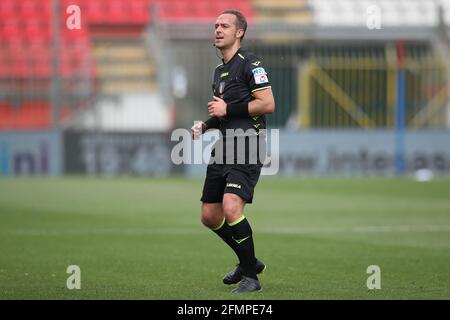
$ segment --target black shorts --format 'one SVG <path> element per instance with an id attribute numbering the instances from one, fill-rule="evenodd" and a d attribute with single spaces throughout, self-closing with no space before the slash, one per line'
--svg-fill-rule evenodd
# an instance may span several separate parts
<path id="1" fill-rule="evenodd" d="M 247 203 L 252 203 L 254 189 L 259 179 L 262 165 L 256 164 L 219 164 L 213 163 L 208 165 L 201 201 L 207 203 L 213 203 L 222 202 L 224 193 L 232 193 L 238 195 Z"/>

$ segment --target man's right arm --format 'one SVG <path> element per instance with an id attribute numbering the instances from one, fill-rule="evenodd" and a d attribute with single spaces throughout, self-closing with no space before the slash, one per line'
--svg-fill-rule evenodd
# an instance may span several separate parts
<path id="1" fill-rule="evenodd" d="M 209 119 L 204 122 L 201 122 L 196 125 L 201 125 L 201 133 L 202 134 L 208 130 L 211 129 L 219 129 L 220 123 L 220 122 L 219 118 L 215 117 L 210 117 Z M 195 124 L 191 129 L 192 137 L 194 138 L 196 130 L 200 129 L 200 128 L 197 128 Z"/>
<path id="2" fill-rule="evenodd" d="M 209 129 L 219 129 L 220 125 L 220 121 L 218 117 L 210 117 L 209 119 L 204 122 L 205 123 L 205 127 L 203 133 Z"/>

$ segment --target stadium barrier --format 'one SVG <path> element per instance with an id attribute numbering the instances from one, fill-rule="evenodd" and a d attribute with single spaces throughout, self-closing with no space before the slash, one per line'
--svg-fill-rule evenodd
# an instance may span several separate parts
<path id="1" fill-rule="evenodd" d="M 43 176 L 55 176 L 60 175 L 63 171 L 62 148 L 63 150 L 61 135 L 57 132 L 8 132 L 6 133 L 0 133 L 0 177 L 11 177 L 24 175 Z"/>
<path id="2" fill-rule="evenodd" d="M 64 150 L 65 174 L 74 174 L 108 176 L 125 175 L 148 176 L 166 176 L 174 173 L 181 169 L 174 166 L 171 161 L 170 156 L 170 142 L 169 135 L 165 133 L 137 132 L 106 132 L 84 131 L 66 131 L 64 134 Z"/>
<path id="3" fill-rule="evenodd" d="M 299 119 L 300 127 L 329 128 L 337 127 L 352 128 L 393 128 L 395 121 L 395 115 L 398 102 L 400 97 L 406 106 L 405 115 L 406 127 L 417 129 L 424 128 L 444 128 L 450 125 L 448 117 L 448 85 L 446 79 L 445 63 L 436 58 L 408 59 L 402 67 L 383 58 L 350 58 L 328 57 L 317 59 L 311 59 L 303 65 L 299 74 Z M 405 78 L 403 83 L 399 81 L 400 72 L 404 72 Z M 405 86 L 405 96 L 401 96 L 401 85 Z"/>
<path id="4" fill-rule="evenodd" d="M 136 176 L 166 176 L 176 174 L 183 174 L 194 177 L 201 177 L 205 175 L 206 164 L 187 164 L 175 165 L 171 159 L 171 153 L 176 142 L 170 141 L 170 133 L 139 133 L 80 131 L 67 131 L 63 133 L 55 132 L 39 132 L 1 133 L 0 138 L 0 177 L 29 176 L 58 176 L 64 174 L 73 174 L 103 176 L 131 175 Z M 303 130 L 296 132 L 285 130 L 280 131 L 278 148 L 268 148 L 268 155 L 273 159 L 278 158 L 277 176 L 375 176 L 390 177 L 395 175 L 395 135 L 393 130 L 367 130 L 353 129 L 321 130 Z M 449 133 L 444 130 L 408 130 L 405 135 L 405 174 L 411 176 L 421 169 L 428 169 L 436 176 L 450 176 L 450 156 Z M 203 145 L 201 153 L 210 145 L 209 141 Z M 279 150 L 277 155 L 273 150 Z"/>
<path id="5" fill-rule="evenodd" d="M 276 112 L 267 117 L 270 127 L 278 128 L 287 127 L 296 129 L 303 128 L 393 128 L 395 124 L 395 114 L 399 101 L 404 103 L 407 128 L 417 129 L 442 128 L 450 128 L 449 83 L 448 79 L 449 67 L 447 60 L 437 54 L 431 44 L 425 41 L 405 42 L 402 63 L 398 57 L 398 51 L 394 41 L 386 41 L 375 43 L 349 41 L 332 44 L 324 42 L 313 43 L 294 41 L 286 43 L 266 43 L 262 40 L 247 39 L 243 45 L 261 57 L 264 65 L 268 72 L 276 102 Z M 211 81 L 214 67 L 221 63 L 220 56 L 207 40 L 183 40 L 177 39 L 164 42 L 164 49 L 171 53 L 160 64 L 162 73 L 169 74 L 174 70 L 183 70 L 187 85 L 186 95 L 180 98 L 175 97 L 176 115 L 176 127 L 187 127 L 194 121 L 206 117 L 206 105 L 211 97 Z M 401 72 L 404 74 L 404 82 L 399 81 Z M 166 80 L 168 88 L 171 80 L 169 76 Z"/>
<path id="6" fill-rule="evenodd" d="M 379 129 L 375 130 L 345 129 L 332 130 L 317 129 L 319 130 L 304 130 L 296 131 L 280 130 L 279 139 L 279 155 L 271 154 L 270 157 L 279 157 L 279 170 L 277 175 L 286 177 L 301 176 L 332 176 L 349 177 L 366 176 L 393 177 L 395 173 L 395 135 L 394 130 Z M 450 172 L 450 152 L 449 135 L 447 131 L 435 130 L 408 130 L 405 135 L 405 174 L 411 176 L 421 169 L 428 169 L 436 176 L 448 176 Z M 194 164 L 185 167 L 186 175 L 194 177 L 200 177 L 204 175 L 206 168 L 206 164 Z"/>

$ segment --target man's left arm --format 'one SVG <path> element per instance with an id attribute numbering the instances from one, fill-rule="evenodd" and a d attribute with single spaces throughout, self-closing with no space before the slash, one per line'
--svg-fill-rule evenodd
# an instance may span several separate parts
<path id="1" fill-rule="evenodd" d="M 248 103 L 248 112 L 251 117 L 257 116 L 273 113 L 275 109 L 275 103 L 272 91 L 271 87 L 253 92 L 252 94 L 255 99 Z"/>
<path id="2" fill-rule="evenodd" d="M 252 95 L 254 99 L 248 103 L 248 114 L 253 117 L 273 113 L 275 109 L 275 103 L 268 74 L 261 61 L 256 57 L 252 57 L 246 63 L 245 74 L 245 78 L 249 86 Z"/>
<path id="3" fill-rule="evenodd" d="M 253 117 L 273 113 L 275 109 L 275 104 L 273 94 L 267 73 L 263 67 L 261 61 L 254 59 L 247 61 L 244 76 L 248 84 L 248 86 L 254 99 L 247 103 L 227 104 L 221 99 L 214 96 L 212 101 L 208 102 L 208 109 L 210 117 L 221 117 L 226 115 L 233 117 Z"/>

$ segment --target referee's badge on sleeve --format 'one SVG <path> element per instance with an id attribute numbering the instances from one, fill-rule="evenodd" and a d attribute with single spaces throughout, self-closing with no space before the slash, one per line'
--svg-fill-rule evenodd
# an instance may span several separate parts
<path id="1" fill-rule="evenodd" d="M 260 84 L 267 83 L 269 82 L 267 74 L 264 68 L 260 67 L 252 70 L 252 72 L 254 76 L 255 84 Z"/>
<path id="2" fill-rule="evenodd" d="M 219 93 L 222 94 L 223 94 L 225 86 L 225 82 L 220 82 L 219 87 Z"/>

